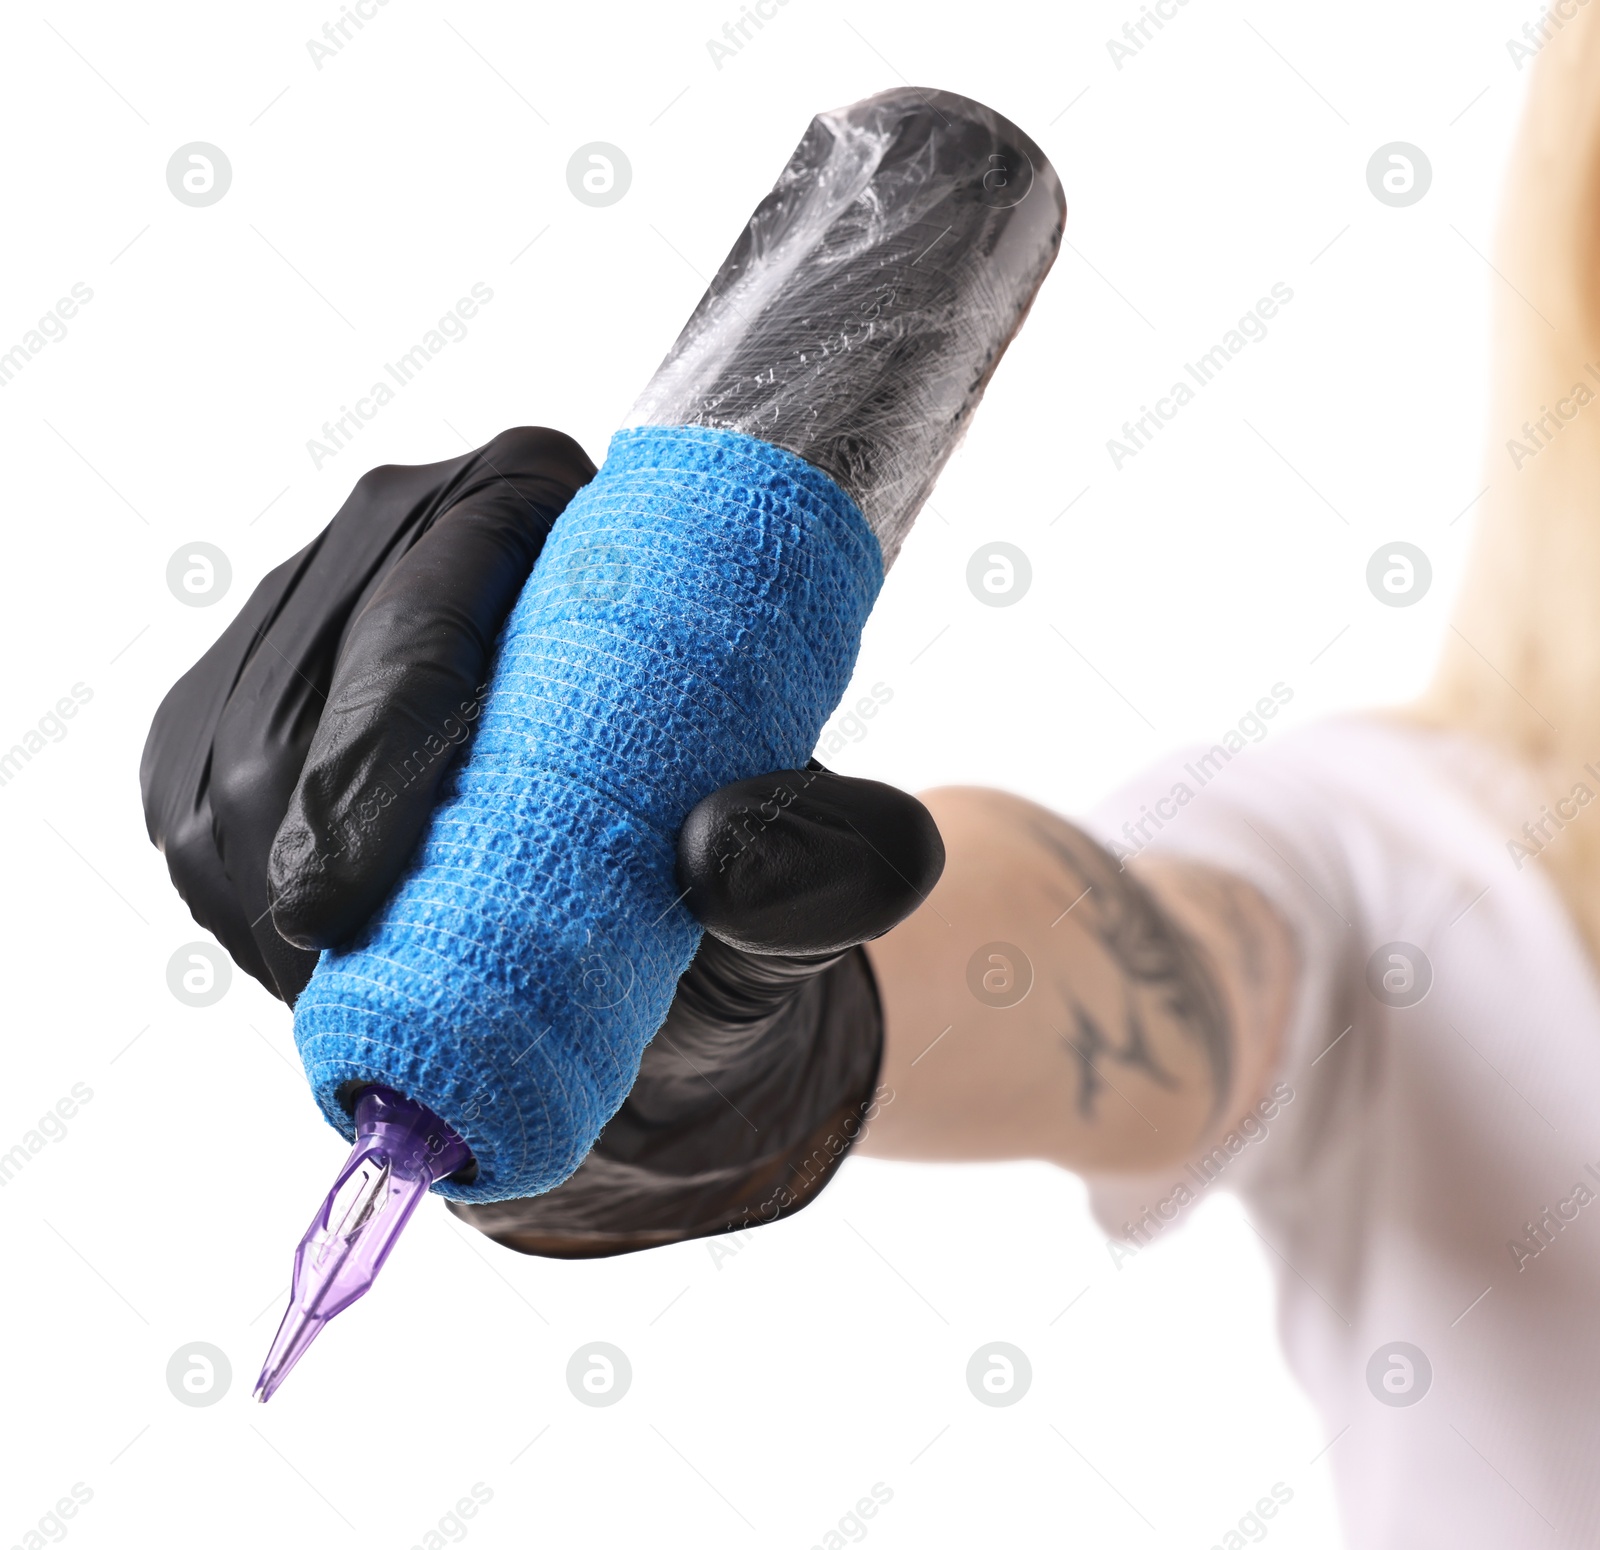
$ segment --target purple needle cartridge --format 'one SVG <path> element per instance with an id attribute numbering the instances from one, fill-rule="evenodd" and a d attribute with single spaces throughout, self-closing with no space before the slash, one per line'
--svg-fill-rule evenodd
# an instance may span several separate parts
<path id="1" fill-rule="evenodd" d="M 464 1168 L 472 1158 L 465 1141 L 432 1112 L 389 1089 L 376 1085 L 364 1088 L 355 1102 L 356 1142 L 333 1187 L 297 1249 L 289 1303 L 256 1386 L 255 1395 L 262 1403 L 269 1399 L 327 1322 L 368 1291 L 417 1205 L 433 1183 Z"/>

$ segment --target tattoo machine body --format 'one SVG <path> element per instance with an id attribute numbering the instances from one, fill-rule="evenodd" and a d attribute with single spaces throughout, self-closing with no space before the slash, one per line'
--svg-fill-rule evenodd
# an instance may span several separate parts
<path id="1" fill-rule="evenodd" d="M 543 1193 L 571 1175 L 624 1099 L 702 934 L 675 881 L 675 835 L 690 808 L 721 785 L 805 763 L 850 679 L 864 623 L 902 542 L 1058 252 L 1066 210 L 1059 179 L 1035 144 L 996 112 L 956 95 L 900 88 L 816 117 L 587 484 L 559 518 L 499 641 L 487 706 L 406 876 L 356 940 L 323 956 L 295 1011 L 295 1040 L 322 1113 L 357 1146 L 300 1248 L 290 1305 L 256 1392 L 268 1398 L 324 1322 L 366 1289 L 424 1191 L 479 1204 Z"/>

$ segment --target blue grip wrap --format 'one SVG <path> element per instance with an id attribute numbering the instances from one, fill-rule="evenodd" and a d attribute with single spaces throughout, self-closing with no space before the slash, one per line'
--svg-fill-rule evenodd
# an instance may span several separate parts
<path id="1" fill-rule="evenodd" d="M 434 1186 L 447 1197 L 481 1204 L 550 1190 L 577 1167 L 626 1096 L 701 936 L 675 881 L 675 836 L 691 807 L 723 784 L 804 764 L 848 685 L 865 621 L 883 581 L 882 551 L 857 506 L 831 479 L 796 455 L 733 431 L 647 427 L 618 433 L 598 474 L 561 515 L 503 631 L 478 729 L 402 882 L 355 943 L 324 954 L 295 1011 L 295 1038 L 316 1098 L 329 1122 L 351 1139 L 354 1125 L 342 1102 L 359 1083 L 382 1083 L 431 1108 L 464 1135 L 479 1166 L 475 1182 Z"/>

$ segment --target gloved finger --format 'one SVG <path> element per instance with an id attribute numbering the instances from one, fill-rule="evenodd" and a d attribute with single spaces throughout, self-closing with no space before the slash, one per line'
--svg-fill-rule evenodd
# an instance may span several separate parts
<path id="1" fill-rule="evenodd" d="M 154 717 L 141 758 L 140 777 L 142 802 L 150 838 L 165 856 L 173 882 L 197 922 L 217 938 L 241 968 L 276 992 L 275 980 L 256 943 L 248 916 L 222 861 L 212 803 L 214 737 L 232 691 L 272 623 L 327 534 L 267 575 L 213 646 L 168 692 Z"/>
<path id="2" fill-rule="evenodd" d="M 265 868 L 270 846 L 318 723 L 344 635 L 375 587 L 438 514 L 440 493 L 460 459 L 451 464 L 378 468 L 363 476 L 328 527 L 304 552 L 293 582 L 257 633 L 230 689 L 210 741 L 209 786 L 213 839 L 222 868 L 248 922 L 255 953 L 267 970 L 269 987 L 291 1004 L 315 967 L 315 956 L 291 946 L 271 930 Z"/>
<path id="3" fill-rule="evenodd" d="M 333 521 L 304 550 L 266 577 L 219 640 L 167 695 L 152 724 L 140 772 L 150 836 L 165 853 L 173 881 L 201 923 L 218 936 L 239 966 L 290 1002 L 308 979 L 316 958 L 279 939 L 266 916 L 266 857 L 315 728 L 344 633 L 371 591 L 441 509 L 441 495 L 457 485 L 468 458 L 443 464 L 375 469 L 361 478 Z"/>
<path id="4" fill-rule="evenodd" d="M 201 924 L 218 936 L 240 967 L 291 1003 L 315 966 L 316 955 L 288 945 L 270 926 L 265 877 L 270 844 L 304 761 L 346 632 L 393 565 L 431 525 L 503 452 L 496 441 L 478 452 L 430 466 L 378 468 L 363 476 L 331 524 L 309 546 L 265 578 L 220 639 L 167 695 L 152 724 L 141 766 L 142 794 L 151 838 L 165 853 L 173 881 Z"/>
<path id="5" fill-rule="evenodd" d="M 469 459 L 439 516 L 384 576 L 347 631 L 307 754 L 274 825 L 266 883 L 275 933 L 302 950 L 334 946 L 357 932 L 399 879 L 433 811 L 441 782 L 477 723 L 496 637 L 536 560 L 552 523 L 596 468 L 576 442 L 554 431 L 524 428 L 504 433 Z"/>
<path id="6" fill-rule="evenodd" d="M 712 935 L 746 953 L 826 960 L 846 949 L 882 935 L 912 912 L 937 882 L 944 865 L 944 846 L 930 812 L 914 797 L 886 784 L 834 774 L 814 765 L 735 783 L 710 794 L 692 809 L 680 830 L 677 845 L 678 881 L 690 910 Z"/>

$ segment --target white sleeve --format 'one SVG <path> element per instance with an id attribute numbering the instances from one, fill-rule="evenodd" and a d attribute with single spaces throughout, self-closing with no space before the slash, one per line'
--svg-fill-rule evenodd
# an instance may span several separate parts
<path id="1" fill-rule="evenodd" d="M 1087 1180 L 1093 1213 L 1109 1235 L 1142 1246 L 1178 1224 L 1214 1187 L 1291 1192 L 1306 1185 L 1304 1172 L 1314 1164 L 1317 1138 L 1341 1129 L 1344 1114 L 1358 1106 L 1364 1060 L 1344 1058 L 1327 1066 L 1341 1075 L 1334 1083 L 1316 1081 L 1317 1065 L 1336 1041 L 1363 1039 L 1351 1001 L 1361 982 L 1358 872 L 1363 870 L 1362 850 L 1378 861 L 1378 835 L 1363 829 L 1360 807 L 1331 792 L 1326 754 L 1340 752 L 1338 737 L 1320 728 L 1240 751 L 1190 749 L 1171 756 L 1112 795 L 1081 822 L 1086 831 L 1124 860 L 1145 852 L 1179 857 L 1225 871 L 1253 885 L 1284 919 L 1296 944 L 1298 963 L 1291 1012 L 1280 1057 L 1254 1115 L 1209 1152 L 1154 1174 L 1098 1175 Z"/>

